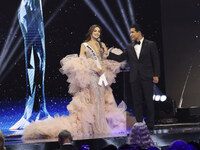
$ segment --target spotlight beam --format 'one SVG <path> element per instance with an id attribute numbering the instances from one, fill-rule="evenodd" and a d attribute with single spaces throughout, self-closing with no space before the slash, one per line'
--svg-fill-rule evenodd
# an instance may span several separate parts
<path id="1" fill-rule="evenodd" d="M 3 75 L 2 75 L 0 79 L 0 84 L 3 80 L 12 69 L 14 66 L 14 65 L 9 65 L 6 70 L 5 70 Z M 21 51 L 21 52 L 18 56 L 14 62 L 15 62 L 15 64 L 24 56 L 24 51 Z"/>
<path id="2" fill-rule="evenodd" d="M 15 16 L 13 21 L 12 24 L 11 28 L 10 28 L 8 36 L 2 50 L 2 52 L 0 56 L 1 56 L 0 62 L 1 66 L 3 64 L 3 60 L 5 59 L 8 52 L 12 44 L 13 44 L 14 38 L 16 34 L 19 30 L 19 26 L 16 27 L 15 30 L 14 29 L 15 25 L 16 26 L 18 14 L 17 16 L 18 12 L 18 10 L 17 10 L 14 16 Z M 44 5 L 46 2 L 46 0 L 44 0 L 43 3 Z M 14 32 L 12 31 L 14 30 Z"/>
<path id="3" fill-rule="evenodd" d="M 7 68 L 8 63 L 14 55 L 16 51 L 21 43 L 23 39 L 23 37 L 21 36 L 18 41 L 15 45 L 11 52 L 4 63 L 2 65 L 0 68 L 0 84 L 6 76 L 2 74 L 8 74 L 9 72 L 9 70 L 11 70 L 14 66 L 15 65 L 11 65 L 10 69 L 5 71 L 5 68 Z M 68 0 L 65 0 L 65 1 L 61 3 L 53 16 L 47 20 L 47 23 L 45 23 L 45 27 L 54 19 L 56 15 L 59 11 L 65 4 Z M 17 58 L 15 63 L 17 63 L 23 55 L 24 54 L 24 50 L 22 54 L 21 52 L 19 56 L 18 54 L 18 60 Z M 2 58 L 1 56 L 1 60 L 5 58 L 4 57 Z M 46 0 L 44 2 L 45 4 Z"/>
<path id="4" fill-rule="evenodd" d="M 0 69 L 0 76 L 1 76 L 8 64 L 8 63 L 14 55 L 14 54 L 21 43 L 23 39 L 21 36 L 20 38 L 12 50 L 11 53 L 10 52 L 7 58 L 3 64 Z"/>
<path id="5" fill-rule="evenodd" d="M 124 34 L 120 28 L 115 18 L 109 8 L 108 5 L 105 0 L 101 0 L 101 2 L 106 10 L 108 14 L 113 22 L 113 23 L 118 31 L 119 33 L 119 34 L 123 40 L 123 42 L 127 45 L 128 44 L 128 40 L 126 38 Z"/>
<path id="6" fill-rule="evenodd" d="M 1 56 L 2 58 L 0 61 L 1 66 L 4 62 L 4 59 L 8 56 L 6 55 L 10 55 L 9 52 L 11 46 L 12 46 L 15 36 L 19 29 L 19 27 L 17 26 L 14 32 L 8 35 L 8 37 L 4 46 L 5 46 L 2 51 L 3 52 Z"/>
<path id="7" fill-rule="evenodd" d="M 7 58 L 3 64 L 0 69 L 0 76 L 1 76 L 3 72 L 4 74 L 5 69 L 7 66 L 9 62 L 14 55 L 17 50 L 23 39 L 22 35 L 18 40 L 11 52 L 9 54 Z M 24 50 L 23 53 L 24 55 Z"/>
<path id="8" fill-rule="evenodd" d="M 66 0 L 62 3 L 61 3 L 57 9 L 53 14 L 47 21 L 45 24 L 45 27 L 49 25 L 49 24 L 55 17 L 58 13 L 61 8 L 65 5 L 68 0 Z"/>
<path id="9" fill-rule="evenodd" d="M 89 7 L 97 16 L 98 18 L 104 25 L 114 38 L 118 43 L 119 43 L 120 47 L 124 49 L 125 47 L 121 41 L 112 29 L 105 20 L 98 10 L 93 4 L 90 0 L 84 0 L 84 1 Z"/>
<path id="10" fill-rule="evenodd" d="M 135 19 L 133 7 L 131 6 L 133 6 L 131 0 L 128 0 L 128 4 L 127 2 L 128 6 L 129 14 L 131 22 L 131 24 L 134 24 L 135 23 Z"/>
<path id="11" fill-rule="evenodd" d="M 130 31 L 130 26 L 127 20 L 127 17 L 123 7 L 120 0 L 117 0 L 117 3 L 120 9 L 122 17 L 124 21 L 124 23 L 126 27 L 128 35 L 130 34 L 129 29 Z M 131 38 L 129 35 L 130 39 L 131 41 Z"/>
<path id="12" fill-rule="evenodd" d="M 18 32 L 19 27 L 17 26 L 15 29 L 15 31 L 14 28 L 16 26 L 17 20 L 17 16 L 16 14 L 18 13 L 16 13 L 14 18 L 10 29 L 7 37 L 5 41 L 5 43 L 1 51 L 1 55 L 0 64 L 1 65 L 3 64 L 3 60 L 5 59 L 10 47 L 12 44 L 14 39 L 14 35 Z M 13 33 L 13 29 L 14 31 Z"/>

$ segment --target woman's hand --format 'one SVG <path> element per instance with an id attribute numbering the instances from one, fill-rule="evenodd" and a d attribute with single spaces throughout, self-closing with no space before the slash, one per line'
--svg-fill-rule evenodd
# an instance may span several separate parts
<path id="1" fill-rule="evenodd" d="M 103 48 L 100 48 L 100 53 L 104 53 L 105 52 Z"/>
<path id="2" fill-rule="evenodd" d="M 102 69 L 97 69 L 97 72 L 100 77 L 104 72 Z"/>
<path id="3" fill-rule="evenodd" d="M 101 50 L 104 55 L 108 55 L 108 51 L 106 46 L 102 41 L 102 45 L 103 49 L 101 48 L 103 50 Z"/>

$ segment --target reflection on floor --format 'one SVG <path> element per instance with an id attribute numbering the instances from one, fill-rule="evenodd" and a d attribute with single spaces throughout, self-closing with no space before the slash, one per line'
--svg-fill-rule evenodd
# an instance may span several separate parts
<path id="1" fill-rule="evenodd" d="M 24 109 L 26 100 L 24 99 L 25 100 L 9 101 L 0 101 L 0 129 L 5 131 L 2 132 L 6 136 L 8 131 L 3 129 L 8 129 L 14 125 L 22 117 L 24 113 Z M 69 115 L 69 113 L 66 107 L 69 103 L 71 100 L 71 98 L 46 98 L 47 108 L 48 111 L 52 117 L 56 115 Z M 34 114 L 35 115 L 37 115 L 37 112 L 36 112 L 32 114 L 32 117 L 35 118 Z"/>

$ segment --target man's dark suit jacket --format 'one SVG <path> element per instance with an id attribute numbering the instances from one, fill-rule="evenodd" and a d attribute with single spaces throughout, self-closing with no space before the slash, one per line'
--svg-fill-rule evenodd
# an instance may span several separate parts
<path id="1" fill-rule="evenodd" d="M 159 77 L 160 71 L 160 64 L 158 51 L 156 46 L 155 42 L 144 39 L 142 45 L 140 55 L 138 60 L 134 47 L 134 44 L 129 44 L 124 52 L 120 55 L 116 55 L 112 53 L 109 54 L 108 59 L 112 59 L 120 62 L 126 59 L 130 66 L 130 76 L 129 80 L 130 82 L 134 82 L 137 79 L 138 75 L 143 80 L 152 80 L 154 75 Z"/>

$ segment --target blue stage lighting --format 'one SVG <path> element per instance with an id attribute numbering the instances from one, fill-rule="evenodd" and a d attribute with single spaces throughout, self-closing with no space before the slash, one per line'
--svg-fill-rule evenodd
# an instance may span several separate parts
<path id="1" fill-rule="evenodd" d="M 99 19 L 104 25 L 114 38 L 118 43 L 123 50 L 125 47 L 125 46 L 121 41 L 119 38 L 112 29 L 109 25 L 105 20 L 98 10 L 93 4 L 90 0 L 84 0 L 84 1 L 89 7 L 97 16 Z"/>
<path id="2" fill-rule="evenodd" d="M 121 12 L 123 20 L 124 20 L 124 23 L 126 27 L 128 35 L 131 35 L 130 34 L 130 30 L 129 32 L 130 28 L 130 26 L 128 22 L 126 14 L 120 0 L 117 0 L 117 3 Z M 130 38 L 131 41 L 131 37 L 129 36 Z"/>
<path id="3" fill-rule="evenodd" d="M 0 64 L 2 66 L 3 62 L 4 64 L 4 59 L 5 59 L 7 54 L 8 54 L 9 49 L 13 43 L 14 39 L 15 36 L 19 29 L 18 25 L 15 29 L 15 27 L 17 22 L 17 13 L 16 13 L 14 18 L 10 29 L 8 35 L 6 39 L 3 47 L 1 51 L 1 53 L 0 57 L 1 55 Z M 2 67 L 1 67 L 0 68 L 0 72 L 1 74 Z"/>
<path id="4" fill-rule="evenodd" d="M 11 28 L 10 28 L 8 36 L 5 43 L 3 47 L 1 56 L 0 63 L 2 66 L 0 68 L 0 77 L 3 71 L 4 72 L 5 72 L 4 68 L 7 67 L 7 64 L 9 61 L 13 56 L 19 45 L 22 41 L 23 38 L 21 36 L 20 39 L 16 41 L 18 41 L 14 48 L 12 48 L 12 52 L 11 53 L 10 52 L 8 57 L 5 56 L 9 53 L 7 52 L 9 51 L 11 46 L 12 46 L 15 36 L 19 30 L 19 26 L 15 23 L 17 23 L 17 17 L 18 11 L 16 11 L 15 16 L 12 23 Z M 47 0 L 44 0 L 43 3 L 44 4 L 45 4 Z M 6 58 L 8 59 L 5 62 L 4 59 Z M 2 79 L 2 78 L 0 79 L 1 81 Z M 2 65 L 5 64 L 4 66 Z M 8 58 L 9 57 L 9 60 Z"/>
<path id="5" fill-rule="evenodd" d="M 128 4 L 127 2 L 128 6 L 129 14 L 131 22 L 131 24 L 134 24 L 135 22 L 134 11 L 132 5 L 133 7 L 131 0 L 128 0 Z"/>
<path id="6" fill-rule="evenodd" d="M 101 1 L 108 14 L 113 22 L 113 23 L 118 31 L 119 33 L 119 34 L 123 40 L 123 42 L 127 45 L 128 44 L 128 40 L 126 38 L 124 34 L 120 28 L 114 16 L 113 17 L 113 13 L 111 12 L 109 7 L 108 6 L 108 5 L 105 0 L 103 0 Z"/>
<path id="7" fill-rule="evenodd" d="M 7 75 L 12 69 L 14 66 L 15 65 L 10 65 L 6 67 L 6 71 L 5 69 L 2 75 L 0 75 L 0 84 L 2 82 Z M 16 64 L 16 62 L 18 62 L 24 55 L 24 51 L 21 51 L 21 52 L 18 56 L 13 62 Z"/>
<path id="8" fill-rule="evenodd" d="M 20 37 L 17 41 L 17 42 L 12 50 L 7 57 L 6 56 L 7 52 L 8 53 L 10 46 L 14 43 L 12 42 L 14 41 L 9 38 L 8 37 L 6 41 L 10 42 L 9 43 L 5 43 L 5 48 L 2 49 L 2 53 L 0 59 L 1 64 L 0 69 L 0 84 L 9 72 L 14 66 L 15 65 L 12 65 L 8 68 L 10 69 L 4 69 L 8 67 L 8 64 L 11 59 L 14 55 L 19 46 L 22 42 L 23 41 L 23 37 Z M 65 1 L 61 3 L 56 11 L 51 17 L 52 18 L 49 18 L 45 24 L 45 27 L 53 20 L 58 13 L 58 12 L 65 4 L 68 0 L 65 0 Z M 13 35 L 11 36 L 14 37 L 12 32 L 15 25 L 17 21 L 17 14 L 16 12 L 16 16 L 14 20 L 10 30 L 9 35 Z M 18 55 L 18 57 L 15 62 L 15 63 L 19 61 L 22 56 L 23 58 L 24 51 Z M 16 27 L 15 31 L 13 32 L 16 33 L 17 33 L 19 29 L 19 27 Z M 6 58 L 6 60 L 4 62 L 2 61 Z M 47 0 L 43 1 L 43 3 L 47 2 L 45 1 Z"/>
<path id="9" fill-rule="evenodd" d="M 54 19 L 57 14 L 58 14 L 59 10 L 61 10 L 61 9 L 66 3 L 67 1 L 68 3 L 68 0 L 64 0 L 59 6 L 57 9 L 47 21 L 45 24 L 45 27 L 49 25 L 50 22 Z"/>
<path id="10" fill-rule="evenodd" d="M 9 62 L 14 55 L 17 49 L 21 43 L 23 39 L 21 36 L 20 38 L 12 50 L 9 54 L 7 58 L 6 56 L 6 59 L 0 69 L 0 75 L 1 79 L 0 77 L 0 82 L 4 79 L 1 77 L 4 72 L 6 67 L 7 67 Z"/>

